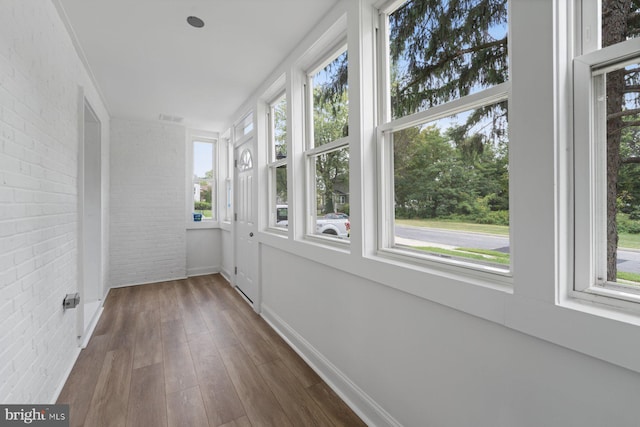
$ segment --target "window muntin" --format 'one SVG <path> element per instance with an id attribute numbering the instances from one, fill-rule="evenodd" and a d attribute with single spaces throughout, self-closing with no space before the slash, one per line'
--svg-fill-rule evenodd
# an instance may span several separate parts
<path id="1" fill-rule="evenodd" d="M 216 172 L 214 166 L 215 141 L 211 140 L 193 140 L 193 177 L 192 181 L 193 187 L 193 200 L 192 207 L 193 213 L 202 215 L 201 220 L 216 220 L 216 214 L 215 204 L 216 198 Z"/>
<path id="2" fill-rule="evenodd" d="M 381 122 L 379 127 L 382 186 L 382 234 L 379 245 L 383 252 L 504 274 L 510 272 L 509 189 L 507 106 L 509 94 L 507 43 L 507 2 L 477 0 L 454 6 L 449 1 L 433 2 L 410 0 L 381 14 L 383 32 L 380 47 L 382 73 Z M 493 16 L 483 13 L 493 9 Z"/>
<path id="3" fill-rule="evenodd" d="M 346 241 L 350 235 L 349 208 L 349 161 L 348 116 L 349 112 L 347 78 L 348 53 L 345 45 L 326 58 L 322 67 L 309 73 L 307 77 L 307 149 L 305 153 L 309 172 L 307 178 L 309 219 L 306 225 L 307 234 L 318 235 L 332 239 Z"/>
<path id="4" fill-rule="evenodd" d="M 426 110 L 434 106 L 504 83 L 508 80 L 507 0 L 473 0 L 465 2 L 410 0 L 388 14 L 388 43 L 389 49 L 388 74 L 390 78 L 390 104 L 392 117 L 396 118 Z"/>

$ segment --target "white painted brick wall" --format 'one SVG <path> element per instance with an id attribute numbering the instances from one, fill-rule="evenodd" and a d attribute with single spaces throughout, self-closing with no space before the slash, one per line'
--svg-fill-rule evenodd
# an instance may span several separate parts
<path id="1" fill-rule="evenodd" d="M 78 215 L 77 185 L 78 153 L 78 85 L 82 86 L 97 97 L 63 23 L 50 0 L 0 0 L 0 403 L 50 403 L 74 360 L 77 350 L 75 311 L 62 312 L 63 295 L 78 291 L 77 267 Z M 97 109 L 108 123 L 104 106 L 100 104 Z"/>
<path id="2" fill-rule="evenodd" d="M 186 253 L 185 210 L 186 198 L 185 175 L 185 155 L 186 133 L 183 127 L 158 123 L 112 119 L 110 133 L 111 140 L 110 169 L 111 184 L 110 201 L 110 274 L 112 286 L 146 283 L 186 277 Z"/>

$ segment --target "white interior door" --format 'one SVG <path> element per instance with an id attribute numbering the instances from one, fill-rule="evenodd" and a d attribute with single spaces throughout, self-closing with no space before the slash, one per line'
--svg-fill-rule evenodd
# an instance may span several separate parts
<path id="1" fill-rule="evenodd" d="M 255 239 L 256 225 L 256 208 L 254 200 L 254 180 L 253 139 L 250 138 L 235 148 L 234 158 L 236 159 L 235 176 L 235 263 L 236 285 L 239 289 L 251 302 L 255 304 L 258 293 L 256 276 L 257 272 L 257 244 Z"/>

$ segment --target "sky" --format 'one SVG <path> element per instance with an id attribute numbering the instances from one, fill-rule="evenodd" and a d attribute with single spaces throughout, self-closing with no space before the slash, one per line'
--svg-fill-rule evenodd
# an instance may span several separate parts
<path id="1" fill-rule="evenodd" d="M 207 172 L 213 169 L 213 150 L 214 144 L 206 142 L 194 142 L 194 174 L 200 177 L 204 177 Z"/>

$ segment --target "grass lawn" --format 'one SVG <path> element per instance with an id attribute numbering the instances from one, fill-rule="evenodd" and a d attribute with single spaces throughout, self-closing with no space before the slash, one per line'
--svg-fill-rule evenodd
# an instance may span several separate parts
<path id="1" fill-rule="evenodd" d="M 510 254 L 496 251 L 471 248 L 463 248 L 447 249 L 436 247 L 415 247 L 413 248 L 436 254 L 454 256 L 460 258 L 470 259 L 500 264 L 508 265 L 510 261 Z"/>
<path id="2" fill-rule="evenodd" d="M 211 219 L 212 217 L 212 210 L 196 210 L 193 212 L 198 213 L 199 213 L 203 215 L 203 219 Z"/>
<path id="3" fill-rule="evenodd" d="M 640 249 L 640 234 L 619 233 L 619 248 Z"/>
<path id="4" fill-rule="evenodd" d="M 465 231 L 469 231 L 481 233 L 500 235 L 509 235 L 509 227 L 505 226 L 488 224 L 480 224 L 463 222 L 448 220 L 422 219 L 396 219 L 396 224 L 418 227 L 434 228 L 452 230 Z"/>

